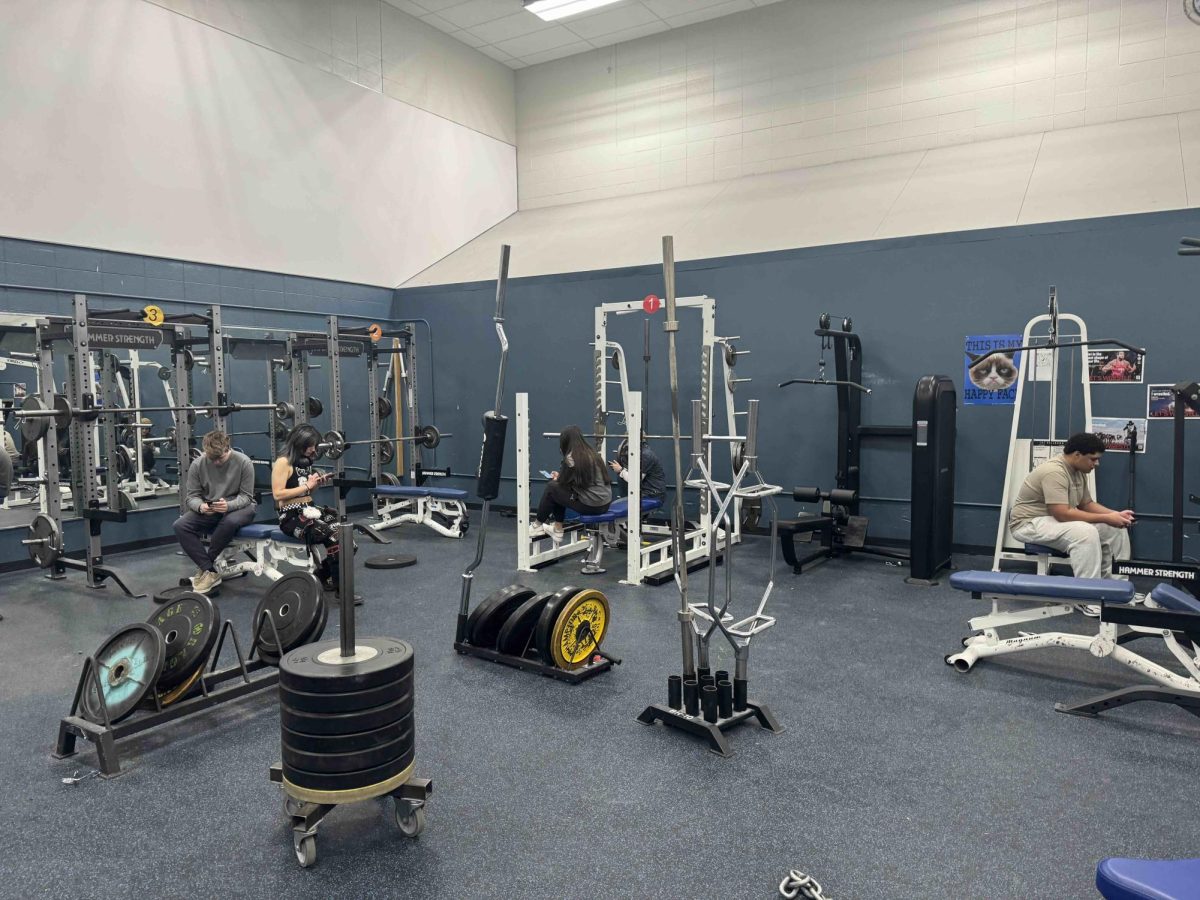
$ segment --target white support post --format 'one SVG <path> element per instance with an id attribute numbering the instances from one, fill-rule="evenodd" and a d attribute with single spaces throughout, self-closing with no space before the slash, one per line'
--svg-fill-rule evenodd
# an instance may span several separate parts
<path id="1" fill-rule="evenodd" d="M 529 393 L 517 393 L 515 397 L 515 414 L 517 473 L 517 524 L 518 570 L 524 572 L 532 571 L 530 564 L 530 542 L 529 538 L 530 518 L 530 446 Z"/>
<path id="2" fill-rule="evenodd" d="M 628 473 L 626 563 L 626 576 L 622 583 L 634 585 L 640 584 L 642 579 L 641 566 L 641 499 L 640 442 L 642 415 L 642 392 L 626 392 L 626 419 L 629 449 L 626 469 Z"/>

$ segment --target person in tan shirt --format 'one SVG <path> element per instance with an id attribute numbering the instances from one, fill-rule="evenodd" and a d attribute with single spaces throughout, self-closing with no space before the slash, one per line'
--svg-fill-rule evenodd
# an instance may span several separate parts
<path id="1" fill-rule="evenodd" d="M 1097 435 L 1079 432 L 1069 438 L 1061 455 L 1038 466 L 1027 476 L 1018 494 L 1009 518 L 1009 530 L 1018 540 L 1052 547 L 1068 554 L 1075 578 L 1114 578 L 1112 560 L 1130 558 L 1130 544 L 1127 529 L 1136 520 L 1133 510 L 1114 511 L 1096 502 L 1088 486 L 1087 475 L 1099 466 L 1105 445 Z"/>

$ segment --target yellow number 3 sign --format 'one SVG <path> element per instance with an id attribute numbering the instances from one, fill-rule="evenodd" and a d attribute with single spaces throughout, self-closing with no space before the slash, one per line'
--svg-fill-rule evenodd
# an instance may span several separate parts
<path id="1" fill-rule="evenodd" d="M 144 321 L 149 324 L 156 326 L 160 326 L 165 322 L 165 317 L 161 308 L 155 305 L 149 305 L 144 308 Z"/>

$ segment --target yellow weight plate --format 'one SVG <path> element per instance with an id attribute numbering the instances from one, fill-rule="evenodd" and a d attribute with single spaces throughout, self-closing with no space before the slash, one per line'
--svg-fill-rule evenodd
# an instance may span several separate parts
<path id="1" fill-rule="evenodd" d="M 339 804 L 357 802 L 391 793 L 410 779 L 415 768 L 415 760 L 395 776 L 379 783 L 358 788 L 343 790 L 315 790 L 294 785 L 284 777 L 282 782 L 286 795 L 305 802 L 323 804 Z"/>
<path id="2" fill-rule="evenodd" d="M 556 620 L 552 634 L 551 649 L 555 663 L 560 669 L 571 670 L 579 668 L 587 662 L 599 647 L 610 621 L 610 606 L 607 598 L 600 590 L 586 589 L 571 597 Z"/>
<path id="3" fill-rule="evenodd" d="M 207 658 L 183 682 L 167 691 L 159 693 L 159 702 L 165 707 L 170 705 L 186 696 L 197 682 L 203 673 Z"/>

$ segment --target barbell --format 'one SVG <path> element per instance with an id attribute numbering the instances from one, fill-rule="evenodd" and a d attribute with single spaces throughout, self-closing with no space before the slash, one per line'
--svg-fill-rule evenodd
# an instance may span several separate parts
<path id="1" fill-rule="evenodd" d="M 287 401 L 279 401 L 274 407 L 276 415 L 279 419 L 290 420 L 295 418 L 295 405 Z M 306 400 L 307 413 L 310 418 L 314 418 L 320 416 L 323 411 L 323 404 L 318 398 L 310 396 Z"/>
<path id="2" fill-rule="evenodd" d="M 26 398 L 20 409 L 11 411 L 12 415 L 21 419 L 21 435 L 28 442 L 36 442 L 48 433 L 51 418 L 57 428 L 67 428 L 74 419 L 91 422 L 102 416 L 134 414 L 149 412 L 186 412 L 189 423 L 194 422 L 197 411 L 217 411 L 223 415 L 241 411 L 277 409 L 277 404 L 241 404 L 235 403 L 170 406 L 94 408 L 83 410 L 76 410 L 65 395 L 55 394 L 52 408 L 46 406 L 39 396 L 31 395 Z"/>
<path id="3" fill-rule="evenodd" d="M 435 449 L 443 437 L 453 437 L 452 433 L 442 435 L 436 426 L 418 426 L 413 436 L 380 438 L 354 441 L 347 441 L 342 433 L 332 430 L 325 433 L 322 440 L 317 446 L 317 459 L 326 456 L 331 459 L 339 459 L 349 447 L 363 445 L 382 444 L 390 446 L 400 442 L 412 441 L 427 449 Z"/>

